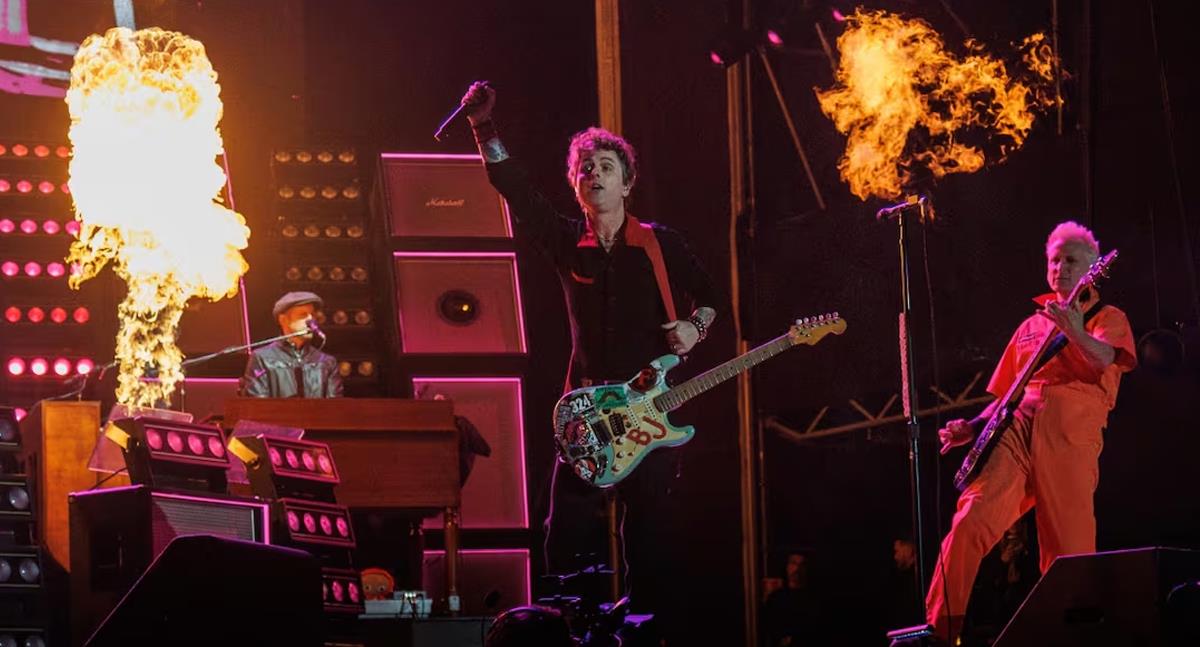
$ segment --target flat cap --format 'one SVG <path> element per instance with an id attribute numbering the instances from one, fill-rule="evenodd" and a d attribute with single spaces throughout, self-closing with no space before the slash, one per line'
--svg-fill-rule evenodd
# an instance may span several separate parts
<path id="1" fill-rule="evenodd" d="M 273 315 L 277 317 L 285 312 L 290 308 L 295 306 L 313 303 L 319 308 L 323 306 L 323 299 L 315 293 L 304 291 L 293 291 L 285 294 L 276 301 L 273 308 Z"/>

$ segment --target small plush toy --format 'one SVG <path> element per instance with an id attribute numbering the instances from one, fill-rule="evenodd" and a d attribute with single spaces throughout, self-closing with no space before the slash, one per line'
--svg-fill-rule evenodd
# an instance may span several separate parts
<path id="1" fill-rule="evenodd" d="M 366 600 L 380 600 L 391 599 L 395 588 L 395 581 L 389 572 L 381 568 L 368 568 L 361 571 L 362 584 Z"/>

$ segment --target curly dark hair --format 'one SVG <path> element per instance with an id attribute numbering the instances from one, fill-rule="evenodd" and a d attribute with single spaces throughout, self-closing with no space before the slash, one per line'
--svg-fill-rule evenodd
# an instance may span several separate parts
<path id="1" fill-rule="evenodd" d="M 607 150 L 615 153 L 622 165 L 624 185 L 632 188 L 637 174 L 635 150 L 625 139 L 605 129 L 597 127 L 591 127 L 573 135 L 569 147 L 567 158 L 567 177 L 569 182 L 574 184 L 575 172 L 579 164 L 581 153 Z"/>

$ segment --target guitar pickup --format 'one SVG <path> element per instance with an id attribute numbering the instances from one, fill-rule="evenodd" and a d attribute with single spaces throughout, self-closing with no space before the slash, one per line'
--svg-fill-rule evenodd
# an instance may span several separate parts
<path id="1" fill-rule="evenodd" d="M 612 428 L 612 432 L 613 436 L 622 436 L 626 433 L 626 429 L 623 415 L 619 413 L 608 416 L 608 421 Z"/>
<path id="2" fill-rule="evenodd" d="M 606 445 L 612 441 L 613 436 L 607 424 L 603 418 L 597 418 L 589 423 L 594 433 L 601 442 Z"/>

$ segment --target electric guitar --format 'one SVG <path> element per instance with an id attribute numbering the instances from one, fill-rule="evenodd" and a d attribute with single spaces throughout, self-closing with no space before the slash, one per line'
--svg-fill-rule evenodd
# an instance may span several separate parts
<path id="1" fill-rule="evenodd" d="M 801 344 L 814 345 L 830 333 L 841 334 L 846 328 L 846 322 L 835 313 L 799 320 L 783 335 L 674 387 L 667 386 L 666 374 L 680 363 L 680 358 L 672 354 L 657 358 L 637 376 L 626 383 L 578 388 L 564 395 L 555 406 L 553 414 L 555 439 L 559 460 L 571 466 L 576 474 L 586 482 L 601 488 L 611 487 L 629 475 L 650 452 L 658 448 L 679 446 L 689 441 L 696 431 L 692 426 L 675 427 L 666 415 L 694 397 L 792 347 Z"/>
<path id="2" fill-rule="evenodd" d="M 1009 427 L 1014 413 L 1022 400 L 1026 386 L 1037 370 L 1056 355 L 1066 344 L 1066 338 L 1061 332 L 1051 331 L 1042 341 L 1035 353 L 1031 355 L 1012 384 L 998 403 L 964 460 L 954 479 L 955 485 L 961 492 L 976 478 L 1005 431 Z M 1101 277 L 1106 277 L 1110 266 L 1118 254 L 1117 250 L 1113 250 L 1091 265 L 1086 275 L 1080 279 L 1065 302 L 1074 306 L 1086 289 L 1094 286 Z"/>

